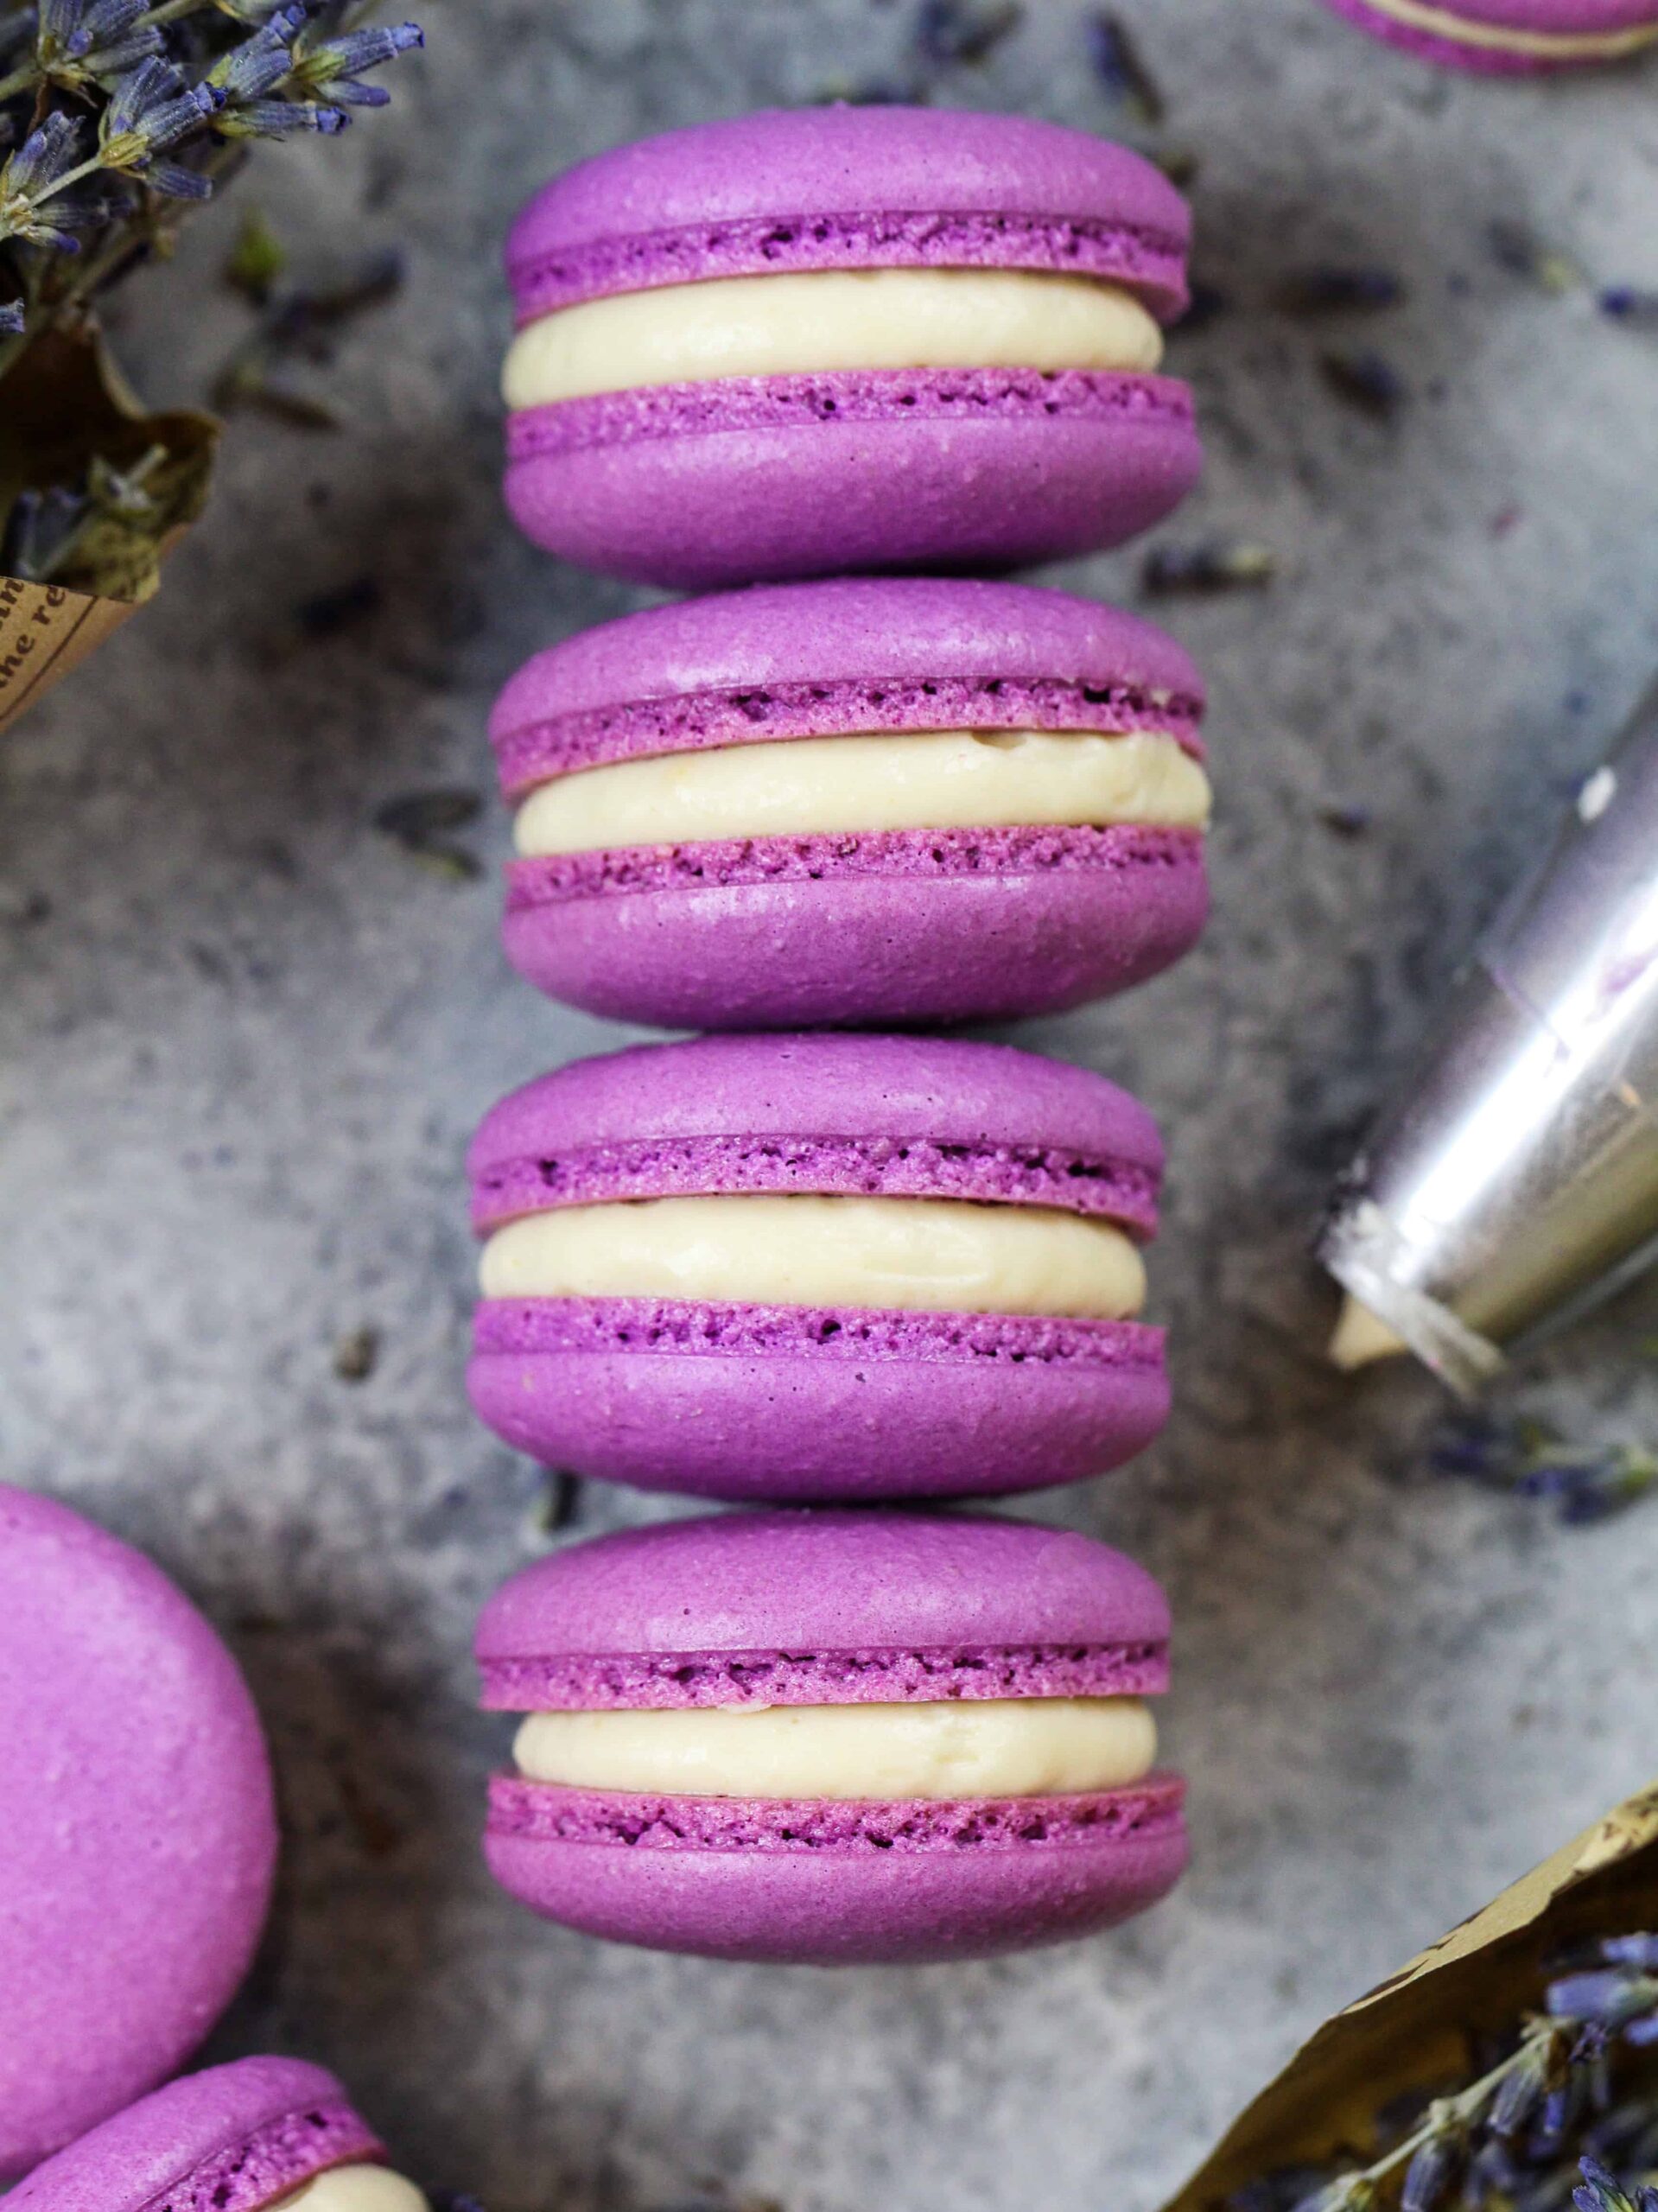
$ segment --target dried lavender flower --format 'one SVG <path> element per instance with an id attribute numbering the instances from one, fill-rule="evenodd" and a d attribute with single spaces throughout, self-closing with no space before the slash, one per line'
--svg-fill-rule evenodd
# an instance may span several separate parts
<path id="1" fill-rule="evenodd" d="M 575 1522 L 581 1510 L 581 1478 L 568 1469 L 548 1470 L 544 1477 L 538 1526 L 543 1534 L 558 1534 Z"/>
<path id="2" fill-rule="evenodd" d="M 1582 2183 L 1572 2190 L 1572 2202 L 1578 2212 L 1658 2212 L 1658 2189 L 1642 2186 L 1629 2193 L 1604 2165 L 1591 2156 L 1580 2160 Z"/>
<path id="3" fill-rule="evenodd" d="M 59 207 L 50 217 L 41 212 L 85 171 L 79 157 L 85 140 L 84 126 L 77 118 L 54 110 L 34 130 L 0 169 L 0 242 L 10 236 L 31 245 L 70 253 L 79 251 L 79 242 L 65 226 L 72 212 Z"/>
<path id="4" fill-rule="evenodd" d="M 35 68 L 51 84 L 76 91 L 90 86 L 108 86 L 121 73 L 163 51 L 162 31 L 147 20 L 149 0 L 42 0 L 36 15 Z"/>
<path id="5" fill-rule="evenodd" d="M 341 1381 L 355 1383 L 367 1380 L 372 1374 L 378 1362 L 380 1347 L 380 1333 L 373 1325 L 365 1325 L 348 1332 L 338 1339 L 334 1348 L 332 1364 L 334 1374 Z"/>
<path id="6" fill-rule="evenodd" d="M 202 126 L 222 103 L 214 90 L 206 83 L 191 86 L 171 64 L 153 57 L 116 82 L 100 123 L 98 162 L 105 168 L 141 178 L 152 189 L 180 199 L 206 198 L 212 192 L 211 180 L 197 172 L 157 157 Z"/>
<path id="7" fill-rule="evenodd" d="M 1551 2024 L 1533 2030 L 1524 2040 L 1516 2062 L 1502 2083 L 1487 2116 L 1491 2133 L 1504 2139 L 1519 2136 L 1537 2115 L 1546 2097 L 1563 2082 L 1571 2061 L 1572 2038 L 1567 2031 Z"/>
<path id="8" fill-rule="evenodd" d="M 1437 1472 L 1463 1477 L 1509 1495 L 1552 1503 L 1566 1525 L 1590 1525 L 1624 1510 L 1658 1484 L 1658 1457 L 1644 1446 L 1610 1443 L 1579 1446 L 1568 1443 L 1547 1425 L 1525 1415 L 1501 1416 L 1484 1413 L 1456 1417 L 1441 1427 L 1428 1459 Z"/>
<path id="9" fill-rule="evenodd" d="M 1141 586 L 1151 596 L 1210 594 L 1242 588 L 1260 588 L 1269 583 L 1277 571 L 1276 556 L 1268 545 L 1245 540 L 1214 540 L 1187 546 L 1164 546 L 1152 550 L 1141 569 Z"/>
<path id="10" fill-rule="evenodd" d="M 1168 105 L 1161 87 L 1143 59 L 1135 39 L 1120 17 L 1104 10 L 1096 11 L 1086 22 L 1085 33 L 1090 63 L 1096 78 L 1108 92 L 1133 108 L 1147 124 L 1156 125 L 1165 121 Z"/>
<path id="11" fill-rule="evenodd" d="M 289 75 L 294 67 L 293 42 L 305 25 L 306 13 L 302 6 L 279 8 L 251 36 L 229 50 L 208 71 L 203 81 L 217 96 L 220 105 L 234 105 L 264 98 Z"/>
<path id="12" fill-rule="evenodd" d="M 295 49 L 295 65 L 289 80 L 297 97 L 334 107 L 378 107 L 388 104 L 391 95 L 384 87 L 362 83 L 363 74 L 423 44 L 423 34 L 416 23 L 407 22 L 397 26 L 352 31 L 314 43 L 303 39 Z"/>
<path id="13" fill-rule="evenodd" d="M 1020 0 L 924 0 L 917 20 L 915 43 L 924 59 L 937 66 L 981 63 L 1022 22 L 1024 10 Z"/>
<path id="14" fill-rule="evenodd" d="M 1577 264 L 1563 252 L 1540 239 L 1525 223 L 1503 217 L 1492 221 L 1487 227 L 1487 240 L 1495 261 L 1506 271 L 1557 297 L 1577 289 L 1584 280 Z"/>
<path id="15" fill-rule="evenodd" d="M 1429 2125 L 1432 2131 L 1413 2152 L 1407 2166 L 1400 2202 L 1400 2212 L 1439 2212 L 1468 2156 L 1468 2132 L 1454 2107 L 1437 2107 Z"/>
<path id="16" fill-rule="evenodd" d="M 223 268 L 224 281 L 257 307 L 266 307 L 288 265 L 288 252 L 283 242 L 261 211 L 253 207 L 245 215 L 233 248 Z"/>
<path id="17" fill-rule="evenodd" d="M 474 855 L 453 842 L 447 833 L 473 821 L 481 810 L 479 792 L 465 787 L 441 787 L 398 796 L 384 803 L 374 815 L 374 826 L 403 850 L 432 871 L 456 881 L 475 880 L 482 870 Z"/>
<path id="18" fill-rule="evenodd" d="M 1332 313 L 1378 311 L 1401 304 L 1407 296 L 1404 283 L 1394 272 L 1380 267 L 1350 267 L 1316 264 L 1286 276 L 1274 294 L 1274 304 L 1286 315 L 1311 317 Z"/>
<path id="19" fill-rule="evenodd" d="M 1183 337 L 1206 327 L 1226 312 L 1230 303 L 1229 296 L 1222 289 L 1198 278 L 1190 284 L 1187 306 L 1176 327 Z"/>
<path id="20" fill-rule="evenodd" d="M 1328 389 L 1346 404 L 1379 422 L 1392 423 L 1401 411 L 1409 396 L 1403 380 L 1384 357 L 1373 351 L 1328 351 L 1319 358 L 1319 372 Z"/>
<path id="21" fill-rule="evenodd" d="M 1597 304 L 1602 314 L 1629 327 L 1642 329 L 1658 328 L 1658 289 L 1620 285 L 1603 289 L 1598 294 Z"/>

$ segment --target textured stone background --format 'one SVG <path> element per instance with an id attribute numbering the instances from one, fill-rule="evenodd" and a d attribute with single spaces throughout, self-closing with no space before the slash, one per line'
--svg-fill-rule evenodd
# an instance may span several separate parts
<path id="1" fill-rule="evenodd" d="M 546 1007 L 509 977 L 493 944 L 500 812 L 465 833 L 485 875 L 444 880 L 375 832 L 376 808 L 407 791 L 487 782 L 482 718 L 494 687 L 527 652 L 635 601 L 517 543 L 497 506 L 498 241 L 513 205 L 554 166 L 651 128 L 905 73 L 914 7 L 865 1 L 426 0 L 430 48 L 343 146 L 264 153 L 247 181 L 310 276 L 382 245 L 408 250 L 407 289 L 299 375 L 342 414 L 336 435 L 238 419 L 216 501 L 150 611 L 9 740 L 1 765 L 0 1442 L 7 1477 L 60 1492 L 155 1551 L 219 1621 L 252 1675 L 276 1738 L 290 1837 L 279 1914 L 257 1980 L 213 2048 L 305 2050 L 344 2068 L 411 2169 L 511 2212 L 645 2212 L 717 2181 L 804 2211 L 1148 2212 L 1305 2030 L 1658 1767 L 1657 1509 L 1584 1533 L 1421 1473 L 1434 1389 L 1404 1371 L 1348 1388 L 1319 1363 L 1331 1302 L 1303 1248 L 1324 1180 L 1413 1043 L 1482 912 L 1658 659 L 1658 346 L 1502 269 L 1487 226 L 1522 218 L 1600 279 L 1658 283 L 1658 121 L 1651 77 L 1524 89 L 1445 81 L 1366 43 L 1305 0 L 1130 0 L 1128 13 L 1170 97 L 1161 143 L 1200 151 L 1201 270 L 1228 305 L 1173 353 L 1197 384 L 1210 461 L 1205 486 L 1162 540 L 1239 532 L 1279 549 L 1274 588 L 1165 610 L 1210 673 L 1220 798 L 1215 925 L 1197 956 L 1136 1000 L 1024 1033 L 1141 1087 L 1172 1137 L 1172 1205 L 1155 1264 L 1156 1307 L 1173 1325 L 1178 1412 L 1163 1446 L 1109 1484 L 1038 1505 L 1133 1548 L 1169 1582 L 1180 1624 L 1172 1742 L 1193 1779 L 1196 1867 L 1177 1899 L 1120 1936 L 1008 1964 L 834 1977 L 634 1956 L 535 1925 L 489 1888 L 473 1849 L 483 1781 L 505 1732 L 469 1710 L 468 1628 L 483 1596 L 540 1548 L 537 1477 L 470 1421 L 461 1391 L 470 1274 L 459 1162 L 473 1121 L 504 1087 L 620 1035 Z M 217 281 L 235 218 L 223 210 L 121 309 L 126 357 L 155 394 L 196 397 L 248 319 Z M 1518 1397 L 1598 1435 L 1658 1428 L 1651 1289 L 1554 1349 Z M 946 72 L 933 97 L 1126 129 L 1084 62 L 1083 9 L 1038 0 L 988 67 Z M 1359 329 L 1293 321 L 1269 304 L 1284 271 L 1312 260 L 1385 262 L 1409 281 L 1408 305 Z M 1392 427 L 1344 409 L 1318 378 L 1319 351 L 1350 340 L 1383 348 L 1412 393 Z M 379 604 L 319 640 L 295 610 L 369 578 Z M 1136 553 L 1071 569 L 1067 583 L 1134 599 Z M 372 1325 L 382 1349 L 367 1381 L 335 1376 L 336 1341 Z M 662 1510 L 588 1493 L 589 1530 Z M 1329 827 L 1330 806 L 1369 810 L 1362 836 Z"/>

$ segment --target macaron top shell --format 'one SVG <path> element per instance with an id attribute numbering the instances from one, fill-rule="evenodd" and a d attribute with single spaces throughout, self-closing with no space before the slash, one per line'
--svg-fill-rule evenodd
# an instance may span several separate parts
<path id="1" fill-rule="evenodd" d="M 835 107 L 759 112 L 682 129 L 598 155 L 552 180 L 530 203 L 510 232 L 506 260 L 522 321 L 589 297 L 705 278 L 846 266 L 991 266 L 1039 269 L 1104 277 L 1136 292 L 1157 315 L 1170 320 L 1184 308 L 1190 214 L 1183 197 L 1148 161 L 1091 135 L 1035 118 L 899 107 Z"/>
<path id="2" fill-rule="evenodd" d="M 728 1035 L 639 1047 L 569 1065 L 513 1092 L 485 1117 L 469 1150 L 475 1224 L 481 1232 L 522 1214 L 567 1205 L 670 1194 L 785 1191 L 947 1197 L 1050 1205 L 1110 1217 L 1143 1236 L 1153 1233 L 1164 1154 L 1153 1117 L 1128 1094 L 1097 1073 L 1001 1046 L 952 1039 L 815 1033 L 779 1036 Z"/>
<path id="3" fill-rule="evenodd" d="M 350 2108 L 341 2083 L 320 2067 L 289 2059 L 254 2057 L 173 2082 L 37 2167 L 6 2199 L 9 2212 L 252 2212 L 335 2164 L 382 2159 L 384 2151 Z M 214 2176 L 199 2203 L 188 2183 L 206 2168 Z M 241 2162 L 233 2177 L 219 2176 L 219 2161 Z"/>
<path id="4" fill-rule="evenodd" d="M 247 1969 L 263 1923 L 275 1865 L 276 1834 L 270 1772 L 257 1714 L 241 1674 L 206 1622 L 149 1560 L 54 1502 L 0 1485 L 0 2177 L 18 2173 L 144 2092 L 178 2065 L 210 2028 Z"/>
<path id="5" fill-rule="evenodd" d="M 583 632 L 537 654 L 509 680 L 491 712 L 490 732 L 509 795 L 549 774 L 638 755 L 837 732 L 1035 726 L 1167 730 L 1195 752 L 1205 694 L 1197 670 L 1184 650 L 1160 629 L 1131 614 L 1058 591 L 990 581 L 886 578 L 759 587 L 645 610 Z"/>
<path id="6" fill-rule="evenodd" d="M 875 1514 L 821 1510 L 753 1512 L 664 1523 L 570 1547 L 532 1565 L 505 1584 L 483 1611 L 476 1641 L 487 1705 L 507 1710 L 558 1705 L 816 1704 L 1157 1690 L 1166 1686 L 1168 1605 L 1153 1577 L 1123 1555 L 1077 1534 L 1026 1522 L 893 1511 Z"/>

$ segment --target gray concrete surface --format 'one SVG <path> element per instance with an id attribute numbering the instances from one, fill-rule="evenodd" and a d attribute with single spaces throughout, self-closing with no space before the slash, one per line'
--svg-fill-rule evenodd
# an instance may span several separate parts
<path id="1" fill-rule="evenodd" d="M 1600 280 L 1658 283 L 1658 120 L 1650 77 L 1521 89 L 1445 81 L 1368 45 L 1306 0 L 1127 0 L 1171 106 L 1159 143 L 1199 152 L 1200 269 L 1229 304 L 1174 352 L 1197 384 L 1210 458 L 1205 486 L 1160 541 L 1241 533 L 1279 550 L 1273 588 L 1165 608 L 1210 674 L 1220 799 L 1215 924 L 1195 957 L 1136 999 L 1023 1034 L 1139 1085 L 1166 1121 L 1173 1160 L 1155 1305 L 1173 1326 L 1178 1411 L 1164 1445 L 1112 1483 L 1036 1507 L 1124 1543 L 1168 1580 L 1180 1622 L 1171 1740 L 1192 1777 L 1196 1866 L 1176 1899 L 1115 1937 L 1004 1965 L 831 1977 L 633 1956 L 535 1925 L 491 1890 L 474 1854 L 482 1783 L 505 1732 L 469 1710 L 468 1630 L 479 1602 L 540 1548 L 537 1476 L 471 1422 L 461 1391 L 470 1274 L 459 1162 L 473 1118 L 508 1084 L 621 1035 L 547 1007 L 508 976 L 493 943 L 499 810 L 461 834 L 486 873 L 446 880 L 376 834 L 375 809 L 406 791 L 487 783 L 482 720 L 494 686 L 531 649 L 635 601 L 518 543 L 497 506 L 498 239 L 513 205 L 553 166 L 651 128 L 901 73 L 914 10 L 861 1 L 427 0 L 430 50 L 343 145 L 264 153 L 245 182 L 309 273 L 383 245 L 408 250 L 406 291 L 295 376 L 340 410 L 336 435 L 238 418 L 214 505 L 149 610 L 5 744 L 0 842 L 3 1146 L 0 1162 L 0 1464 L 148 1545 L 219 1621 L 252 1675 L 276 1738 L 290 1837 L 278 1916 L 257 1978 L 213 2049 L 308 2050 L 346 2069 L 411 2170 L 511 2212 L 647 2212 L 717 2183 L 805 2212 L 1147 2212 L 1315 2021 L 1658 1768 L 1657 1509 L 1585 1532 L 1424 1473 L 1433 1387 L 1402 1371 L 1349 1388 L 1319 1363 L 1330 1302 L 1303 1249 L 1325 1177 L 1420 1032 L 1447 971 L 1512 867 L 1658 659 L 1658 345 L 1501 268 L 1488 226 L 1522 219 Z M 118 316 L 125 357 L 156 396 L 197 397 L 247 317 L 216 282 L 234 215 L 204 215 L 178 265 L 133 289 Z M 1553 1349 L 1516 1395 L 1572 1428 L 1616 1437 L 1658 1432 L 1651 1288 Z M 935 97 L 1123 128 L 1083 62 L 1082 8 L 1037 0 L 987 67 L 944 73 Z M 1310 261 L 1385 262 L 1409 282 L 1408 304 L 1361 327 L 1295 322 L 1269 305 L 1284 272 Z M 1332 398 L 1317 357 L 1349 340 L 1383 349 L 1412 394 L 1387 427 Z M 368 577 L 378 608 L 308 639 L 295 607 Z M 1071 568 L 1064 582 L 1134 599 L 1137 554 Z M 381 1348 L 366 1381 L 335 1375 L 337 1340 L 372 1326 Z M 663 1510 L 588 1493 L 590 1530 Z M 1360 836 L 1329 827 L 1330 806 L 1368 809 Z"/>

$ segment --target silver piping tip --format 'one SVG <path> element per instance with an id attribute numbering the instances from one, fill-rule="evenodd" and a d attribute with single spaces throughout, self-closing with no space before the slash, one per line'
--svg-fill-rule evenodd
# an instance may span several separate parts
<path id="1" fill-rule="evenodd" d="M 1357 1365 L 1396 1346 L 1409 1349 L 1458 1394 L 1472 1397 L 1502 1371 L 1509 1349 L 1579 1313 L 1658 1258 L 1658 689 L 1636 714 L 1610 761 L 1585 782 L 1540 869 L 1509 901 L 1490 936 L 1461 978 L 1426 1056 L 1339 1184 L 1315 1245 L 1318 1257 L 1369 1319 L 1350 1314 L 1331 1350 L 1338 1363 Z"/>
<path id="2" fill-rule="evenodd" d="M 1401 1278 L 1402 1241 L 1390 1220 L 1373 1201 L 1360 1196 L 1335 1209 L 1328 1218 L 1316 1249 L 1318 1259 L 1347 1294 L 1329 1349 L 1333 1363 L 1349 1372 L 1398 1353 L 1413 1352 L 1458 1395 L 1472 1399 L 1501 1372 L 1507 1361 L 1499 1346 L 1464 1323 L 1451 1307 Z"/>

